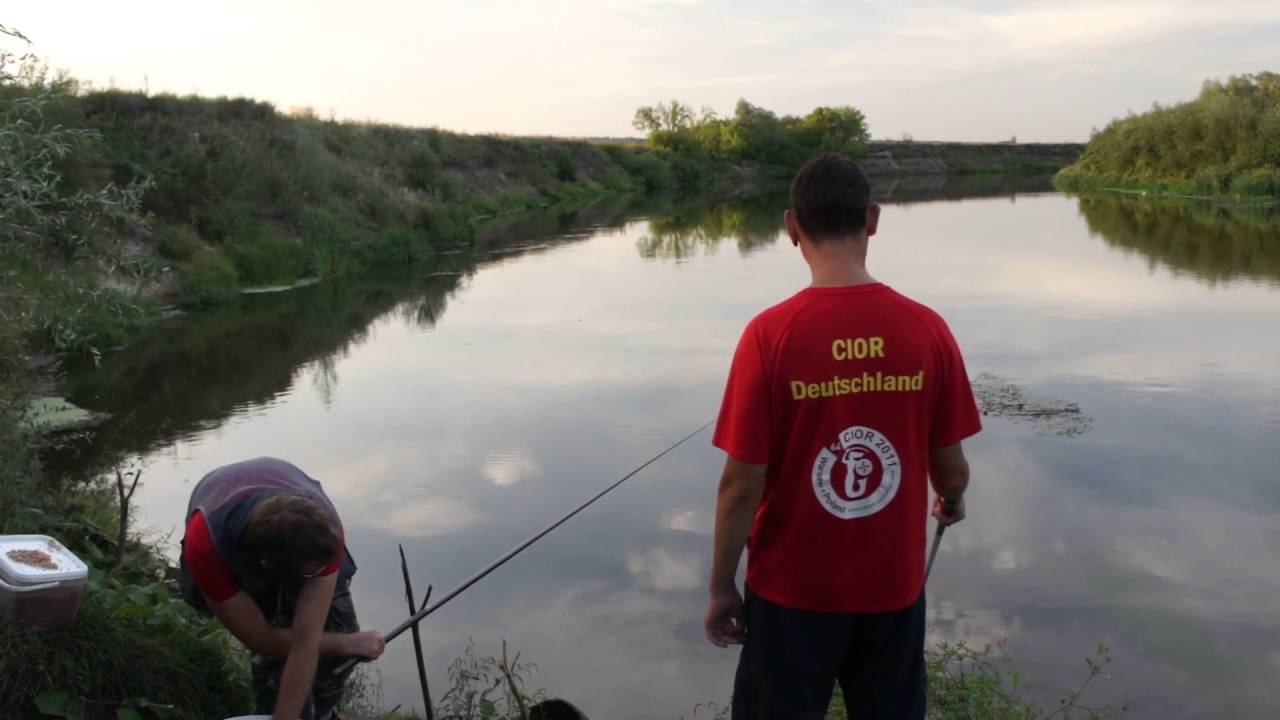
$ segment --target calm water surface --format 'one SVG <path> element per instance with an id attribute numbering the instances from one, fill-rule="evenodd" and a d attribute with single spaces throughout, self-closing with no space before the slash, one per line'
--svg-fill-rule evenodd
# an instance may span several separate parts
<path id="1" fill-rule="evenodd" d="M 872 248 L 872 273 L 941 312 L 949 321 L 975 373 L 990 372 L 1041 396 L 1078 403 L 1096 422 L 1078 438 L 1053 437 L 996 417 L 969 446 L 974 475 L 967 522 L 948 533 L 929 591 L 931 640 L 1007 641 L 1012 654 L 1049 702 L 1085 676 L 1084 658 L 1102 641 L 1113 649 L 1113 671 L 1095 685 L 1098 701 L 1129 700 L 1135 718 L 1263 717 L 1273 715 L 1280 663 L 1280 236 L 1276 220 L 1167 204 L 1037 193 L 922 202 L 906 185 L 895 190 Z M 477 252 L 447 257 L 445 268 L 369 285 L 326 284 L 190 318 L 74 377 L 74 401 L 117 417 L 68 469 L 121 450 L 146 459 L 140 523 L 175 542 L 191 483 L 219 464 L 265 454 L 290 459 L 321 480 L 341 510 L 360 571 L 354 585 L 364 625 L 389 629 L 405 614 L 395 545 L 404 543 L 419 586 L 446 590 L 576 503 L 714 416 L 737 335 L 751 316 L 807 284 L 806 267 L 780 232 L 780 200 L 767 198 L 739 205 L 636 209 L 615 203 L 487 227 Z M 446 666 L 473 640 L 479 654 L 499 653 L 502 639 L 539 666 L 533 683 L 579 703 L 594 718 L 675 718 L 705 701 L 728 698 L 736 654 L 709 646 L 701 632 L 715 487 L 723 458 L 703 433 L 439 613 L 422 626 L 433 685 L 444 688 Z M 420 705 L 407 638 L 379 663 L 388 705 Z"/>

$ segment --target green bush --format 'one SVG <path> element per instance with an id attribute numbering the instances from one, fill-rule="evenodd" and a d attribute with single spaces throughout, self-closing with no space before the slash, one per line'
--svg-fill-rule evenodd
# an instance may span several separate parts
<path id="1" fill-rule="evenodd" d="M 464 215 L 464 210 L 438 207 L 425 207 L 420 210 L 415 221 L 415 227 L 424 237 L 429 247 L 445 246 L 462 242 L 468 239 L 470 234 L 468 222 Z M 495 212 L 497 208 L 491 208 L 487 212 Z"/>
<path id="2" fill-rule="evenodd" d="M 305 249 L 299 242 L 267 234 L 250 240 L 229 241 L 224 247 L 231 258 L 241 283 L 248 286 L 290 284 L 301 278 L 308 265 Z"/>
<path id="3" fill-rule="evenodd" d="M 1261 167 L 1239 173 L 1233 178 L 1230 186 L 1232 194 L 1248 197 L 1273 197 L 1280 196 L 1280 167 Z"/>
<path id="4" fill-rule="evenodd" d="M 1141 186 L 1173 191 L 1184 190 L 1202 195 L 1235 194 L 1253 196 L 1280 196 L 1280 187 L 1272 180 L 1280 159 L 1280 74 L 1268 72 L 1230 77 L 1226 82 L 1206 81 L 1197 99 L 1170 106 L 1155 105 L 1150 111 L 1114 121 L 1093 136 L 1079 160 L 1061 173 L 1064 179 L 1073 175 L 1109 179 L 1112 186 Z"/>
<path id="5" fill-rule="evenodd" d="M 195 305 L 208 305 L 224 302 L 238 295 L 238 280 L 235 268 L 229 260 L 215 249 L 204 249 L 197 253 L 179 267 L 179 277 L 181 284 L 181 296 L 184 303 Z"/>
<path id="6" fill-rule="evenodd" d="M 397 226 L 383 229 L 361 246 L 361 261 L 365 267 L 402 266 L 423 257 L 432 247 L 425 234 L 408 227 Z"/>
<path id="7" fill-rule="evenodd" d="M 568 183 L 577 181 L 577 172 L 573 162 L 567 151 L 561 147 L 556 154 L 555 165 L 555 176 L 558 181 Z"/>
<path id="8" fill-rule="evenodd" d="M 84 718 L 117 718 L 120 707 L 143 707 L 144 702 L 172 708 L 173 717 L 196 719 L 244 714 L 253 707 L 243 663 L 237 659 L 225 631 L 195 631 L 182 616 L 181 601 L 170 597 L 162 584 L 130 589 L 147 604 L 117 597 L 124 592 L 88 591 L 75 624 L 47 629 L 0 627 L 0 703 L 18 717 L 37 718 L 37 698 L 47 704 L 60 694 L 84 708 Z M 174 612 L 174 620 L 164 620 L 161 613 Z M 145 596 L 157 587 L 162 595 Z"/>
<path id="9" fill-rule="evenodd" d="M 170 259 L 182 261 L 190 260 L 206 248 L 195 229 L 187 224 L 166 226 L 159 231 L 159 249 L 162 255 Z"/>
<path id="10" fill-rule="evenodd" d="M 430 193 L 438 200 L 448 201 L 456 198 L 458 193 L 457 184 L 442 169 L 438 155 L 428 147 L 418 147 L 408 154 L 404 162 L 404 180 L 406 185 L 414 189 Z"/>
<path id="11" fill-rule="evenodd" d="M 317 277 L 330 277 L 351 271 L 353 236 L 348 227 L 326 209 L 313 207 L 306 210 L 303 215 L 303 241 L 308 253 L 307 274 Z"/>
<path id="12" fill-rule="evenodd" d="M 1205 195 L 1218 195 L 1227 191 L 1231 184 L 1231 174 L 1228 169 L 1220 167 L 1208 167 L 1197 170 L 1191 178 L 1190 187 L 1194 193 Z"/>
<path id="13" fill-rule="evenodd" d="M 617 145 L 604 145 L 605 152 L 627 172 L 641 188 L 648 192 L 654 192 L 675 187 L 676 181 L 671 166 L 653 152 L 639 151 Z"/>
<path id="14" fill-rule="evenodd" d="M 140 331 L 152 325 L 159 314 L 157 302 L 114 289 L 95 287 L 91 278 L 60 273 L 47 277 L 37 291 L 41 297 L 37 316 L 33 317 L 28 331 L 35 345 L 59 353 L 97 353 L 101 350 L 120 346 L 137 336 Z"/>

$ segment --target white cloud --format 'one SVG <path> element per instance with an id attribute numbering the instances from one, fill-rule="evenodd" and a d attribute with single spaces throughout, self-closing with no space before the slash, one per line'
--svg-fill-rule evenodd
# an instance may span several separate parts
<path id="1" fill-rule="evenodd" d="M 491 453 L 485 457 L 483 471 L 484 476 L 496 485 L 502 487 L 510 486 L 524 479 L 536 476 L 539 472 L 539 465 L 522 448 L 499 453 Z"/>
<path id="2" fill-rule="evenodd" d="M 664 528 L 705 535 L 711 535 L 713 528 L 713 518 L 709 510 L 703 509 L 686 509 L 684 510 L 672 510 L 663 516 L 661 523 Z"/>
<path id="3" fill-rule="evenodd" d="M 459 501 L 446 498 L 420 500 L 399 504 L 387 511 L 381 524 L 390 531 L 396 534 L 408 537 L 421 538 L 446 535 L 460 531 L 474 525 L 481 519 L 479 514 L 469 505 Z"/>
<path id="4" fill-rule="evenodd" d="M 649 588 L 663 591 L 678 590 L 692 590 L 698 588 L 703 582 L 701 559 L 695 555 L 678 556 L 663 548 L 658 548 L 642 553 L 629 553 L 626 559 L 627 569 L 639 584 Z"/>

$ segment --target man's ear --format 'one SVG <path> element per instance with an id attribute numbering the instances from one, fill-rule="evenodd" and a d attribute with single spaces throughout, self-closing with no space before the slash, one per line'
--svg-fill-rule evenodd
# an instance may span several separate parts
<path id="1" fill-rule="evenodd" d="M 876 203 L 872 203 L 868 208 L 867 212 L 866 225 L 867 237 L 873 236 L 877 233 L 881 209 L 880 205 Z"/>
<path id="2" fill-rule="evenodd" d="M 801 232 L 798 223 L 793 212 L 789 209 L 784 212 L 784 222 L 789 236 L 792 242 L 793 246 L 799 246 L 801 238 Z"/>

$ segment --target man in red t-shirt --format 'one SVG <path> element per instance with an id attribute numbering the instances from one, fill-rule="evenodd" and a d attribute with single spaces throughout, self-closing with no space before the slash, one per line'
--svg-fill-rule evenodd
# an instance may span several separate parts
<path id="1" fill-rule="evenodd" d="M 344 543 L 341 523 L 335 508 L 318 483 L 292 464 L 273 458 L 259 458 L 220 467 L 206 475 L 194 488 L 187 511 L 181 562 L 180 584 L 185 601 L 199 610 L 214 615 L 253 653 L 252 672 L 256 713 L 273 713 L 276 720 L 333 720 L 350 670 L 336 675 L 334 670 L 349 657 L 378 658 L 386 645 L 378 632 L 360 632 L 350 592 L 350 582 L 357 569 Z"/>
<path id="2" fill-rule="evenodd" d="M 925 698 L 923 577 L 930 480 L 936 493 L 932 513 L 945 526 L 962 520 L 969 472 L 960 441 L 980 431 L 980 420 L 961 354 L 945 322 L 936 313 L 876 281 L 866 270 L 867 239 L 876 232 L 881 208 L 870 202 L 869 181 L 854 162 L 836 153 L 813 157 L 795 177 L 785 221 L 789 236 L 811 268 L 812 285 L 754 318 L 745 329 L 735 353 L 713 442 L 728 454 L 718 494 L 710 599 L 705 620 L 707 637 L 718 646 L 744 643 L 734 687 L 733 718 L 823 718 L 839 681 L 852 718 L 924 718 Z M 749 546 L 745 604 L 734 579 L 744 546 Z"/>

